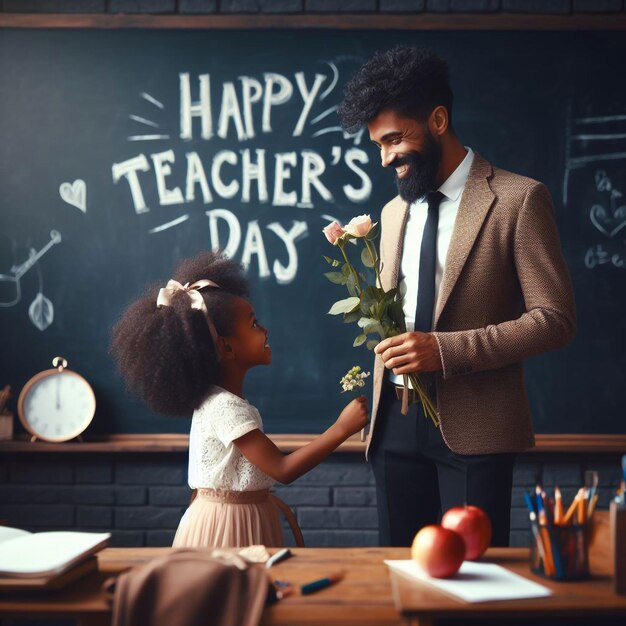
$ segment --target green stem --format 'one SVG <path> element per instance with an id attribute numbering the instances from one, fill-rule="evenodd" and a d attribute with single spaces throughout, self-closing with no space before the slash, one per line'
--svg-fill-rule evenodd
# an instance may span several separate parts
<path id="1" fill-rule="evenodd" d="M 376 276 L 376 280 L 379 286 L 382 290 L 382 284 L 378 264 L 378 260 L 377 255 L 373 254 L 368 240 L 365 237 L 363 240 L 367 249 L 375 271 Z"/>
<path id="2" fill-rule="evenodd" d="M 417 374 L 408 374 L 413 387 L 417 393 L 424 409 L 425 415 L 431 419 L 436 427 L 440 427 L 440 421 L 436 407 L 428 395 L 425 388 Z"/>
<path id="3" fill-rule="evenodd" d="M 338 246 L 341 252 L 344 259 L 355 279 L 356 287 L 360 296 L 361 291 L 362 291 L 358 277 L 358 275 L 353 267 L 350 263 L 344 249 L 345 242 L 343 244 L 338 242 Z"/>

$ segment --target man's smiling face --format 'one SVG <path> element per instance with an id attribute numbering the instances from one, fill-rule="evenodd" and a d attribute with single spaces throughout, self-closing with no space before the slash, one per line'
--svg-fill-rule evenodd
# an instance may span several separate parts
<path id="1" fill-rule="evenodd" d="M 400 196 L 408 203 L 412 203 L 427 192 L 436 188 L 437 175 L 441 164 L 441 147 L 437 140 L 431 133 L 426 121 L 419 121 L 413 118 L 404 116 L 391 109 L 385 109 L 368 124 L 370 139 L 380 150 L 381 162 L 384 167 L 394 167 L 396 171 L 396 182 Z"/>

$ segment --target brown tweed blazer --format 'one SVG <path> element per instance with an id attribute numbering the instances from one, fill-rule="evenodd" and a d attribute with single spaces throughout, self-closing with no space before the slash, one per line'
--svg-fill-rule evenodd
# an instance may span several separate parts
<path id="1" fill-rule="evenodd" d="M 521 451 L 534 445 L 529 406 L 524 386 L 522 362 L 524 358 L 561 347 L 570 341 L 575 331 L 575 310 L 570 280 L 560 247 L 551 198 L 545 186 L 538 182 L 494 167 L 476 153 L 457 214 L 435 313 L 434 329 L 442 357 L 443 371 L 436 374 L 436 390 L 443 437 L 451 451 L 462 454 L 500 453 Z M 397 286 L 408 206 L 398 195 L 383 208 L 381 219 L 382 284 L 386 290 Z M 380 356 L 375 357 L 372 417 L 368 447 L 376 436 L 376 417 L 384 375 L 384 365 Z"/>

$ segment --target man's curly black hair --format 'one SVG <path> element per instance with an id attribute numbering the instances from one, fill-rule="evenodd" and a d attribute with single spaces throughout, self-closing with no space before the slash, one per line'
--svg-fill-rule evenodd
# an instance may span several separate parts
<path id="1" fill-rule="evenodd" d="M 449 72 L 446 62 L 430 50 L 404 46 L 398 46 L 385 52 L 380 52 L 362 66 L 344 89 L 344 99 L 339 108 L 338 112 L 342 126 L 351 133 L 366 125 L 385 109 L 392 109 L 401 115 L 419 120 L 425 120 L 435 107 L 442 105 L 448 110 L 450 127 L 452 123 L 452 113 L 453 95 L 449 82 Z"/>
<path id="2" fill-rule="evenodd" d="M 156 307 L 158 292 L 166 284 L 150 287 L 144 296 L 130 306 L 113 328 L 110 350 L 129 389 L 137 394 L 156 412 L 168 415 L 189 416 L 202 403 L 210 385 L 217 382 L 219 367 L 216 350 L 203 312 L 191 308 L 189 295 L 183 291 L 177 292 L 172 299 L 171 306 Z M 232 330 L 232 305 L 234 296 L 248 297 L 249 288 L 241 266 L 221 253 L 204 252 L 180 263 L 173 278 L 183 284 L 205 279 L 213 280 L 220 288 L 206 288 L 200 291 L 219 335 L 228 335 Z"/>

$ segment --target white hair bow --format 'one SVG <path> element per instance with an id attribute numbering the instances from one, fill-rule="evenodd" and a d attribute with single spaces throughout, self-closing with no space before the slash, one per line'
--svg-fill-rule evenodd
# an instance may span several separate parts
<path id="1" fill-rule="evenodd" d="M 192 309 L 202 311 L 207 321 L 212 338 L 217 349 L 217 331 L 208 311 L 200 290 L 207 287 L 220 288 L 216 283 L 208 279 L 204 279 L 197 281 L 190 286 L 188 282 L 184 285 L 175 280 L 170 279 L 165 287 L 160 289 L 157 299 L 157 307 L 170 306 L 173 297 L 177 292 L 182 291 L 186 292 L 190 299 Z"/>

